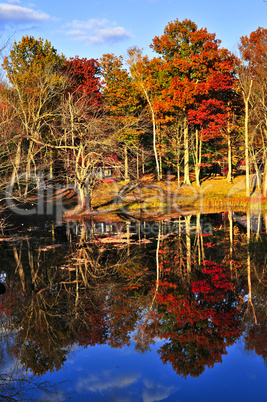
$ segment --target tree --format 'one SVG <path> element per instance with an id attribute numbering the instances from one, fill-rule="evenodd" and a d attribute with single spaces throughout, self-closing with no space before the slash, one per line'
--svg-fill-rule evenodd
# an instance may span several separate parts
<path id="1" fill-rule="evenodd" d="M 157 99 L 157 92 L 159 91 L 158 84 L 156 77 L 158 62 L 156 59 L 150 61 L 147 56 L 143 56 L 141 50 L 136 47 L 128 49 L 128 53 L 129 57 L 127 61 L 128 65 L 129 65 L 131 74 L 136 85 L 143 97 L 147 103 L 149 111 L 151 116 L 153 135 L 153 148 L 155 159 L 157 175 L 157 179 L 160 180 L 161 178 L 158 154 L 157 147 L 157 118 L 156 111 L 155 107 Z"/>
<path id="2" fill-rule="evenodd" d="M 233 96 L 234 80 L 234 57 L 225 49 L 219 49 L 220 40 L 215 39 L 215 34 L 209 34 L 205 28 L 198 29 L 195 23 L 189 20 L 185 20 L 181 22 L 177 19 L 167 25 L 162 36 L 154 38 L 151 46 L 163 59 L 161 68 L 166 72 L 162 96 L 167 116 L 180 115 L 183 122 L 184 142 L 184 183 L 189 184 L 189 139 L 190 129 L 195 129 L 196 147 L 196 164 L 198 168 L 196 172 L 198 177 L 201 160 L 201 141 L 206 140 L 208 122 L 213 121 L 213 126 L 209 133 L 209 138 L 217 136 L 225 122 L 227 118 L 226 107 L 228 100 Z M 207 113 L 211 115 L 207 121 Z M 221 109 L 218 114 L 218 105 Z M 226 113 L 226 119 L 222 118 Z M 190 127 L 188 125 L 190 119 Z"/>
<path id="3" fill-rule="evenodd" d="M 55 143 L 54 148 L 58 152 L 59 158 L 64 164 L 67 159 L 67 166 L 65 163 L 65 172 L 68 182 L 72 183 L 76 186 L 80 200 L 76 212 L 87 210 L 91 211 L 91 206 L 92 192 L 95 185 L 101 178 L 96 171 L 105 163 L 107 163 L 110 156 L 110 149 L 115 149 L 112 129 L 107 125 L 107 117 L 103 103 L 103 99 L 101 91 L 101 84 L 99 64 L 96 60 L 77 59 L 77 57 L 66 62 L 63 67 L 63 78 L 66 83 L 65 91 L 62 94 L 60 103 L 58 107 L 57 117 L 54 122 L 54 139 Z"/>
<path id="4" fill-rule="evenodd" d="M 241 37 L 239 45 L 240 57 L 237 67 L 237 71 L 240 85 L 244 100 L 245 110 L 245 148 L 246 170 L 246 196 L 249 196 L 249 142 L 251 135 L 251 131 L 249 128 L 249 117 L 251 124 L 255 126 L 256 131 L 262 130 L 264 140 L 263 147 L 262 156 L 264 167 L 264 175 L 265 179 L 264 188 L 264 195 L 267 195 L 267 172 L 266 153 L 265 146 L 267 138 L 267 106 L 266 102 L 267 84 L 267 71 L 266 67 L 267 57 L 267 29 L 259 27 L 256 31 L 254 31 L 248 36 Z M 258 138 L 262 136 L 260 131 L 259 134 Z M 249 109 L 253 112 L 249 114 Z"/>
<path id="5" fill-rule="evenodd" d="M 70 79 L 68 88 L 66 89 L 66 93 L 75 93 L 76 97 L 80 98 L 80 100 L 84 100 L 84 97 L 89 97 L 90 101 L 90 104 L 101 108 L 103 99 L 101 91 L 102 89 L 102 85 L 100 77 L 100 67 L 99 62 L 95 59 L 88 59 L 84 58 L 80 59 L 77 55 L 75 58 L 71 58 L 65 61 L 62 69 L 66 76 Z"/>
<path id="6" fill-rule="evenodd" d="M 240 63 L 237 68 L 237 71 L 241 88 L 245 108 L 244 125 L 245 149 L 245 155 L 246 177 L 246 197 L 249 197 L 250 193 L 250 188 L 249 179 L 250 171 L 249 148 L 249 106 L 251 98 L 253 80 L 251 76 L 248 68 Z"/>
<path id="7" fill-rule="evenodd" d="M 1 94 L 3 101 L 7 107 L 11 108 L 21 126 L 21 135 L 27 148 L 26 173 L 27 174 L 25 196 L 28 188 L 27 180 L 30 176 L 31 166 L 32 164 L 36 171 L 36 155 L 41 153 L 37 146 L 34 150 L 36 140 L 46 142 L 50 134 L 50 125 L 55 117 L 56 106 L 62 89 L 62 83 L 59 71 L 64 61 L 64 56 L 58 54 L 55 48 L 47 40 L 39 39 L 38 40 L 31 36 L 24 36 L 20 42 L 15 41 L 8 57 L 4 59 L 3 66 L 12 87 L 5 87 Z M 18 171 L 19 166 L 21 159 L 21 143 L 19 139 L 18 143 L 14 170 Z"/>
<path id="8" fill-rule="evenodd" d="M 133 149 L 139 159 L 140 135 L 144 132 L 144 128 L 146 121 L 143 111 L 143 103 L 134 83 L 130 76 L 128 71 L 123 66 L 123 58 L 110 54 L 104 54 L 100 60 L 101 66 L 101 72 L 104 79 L 103 90 L 102 89 L 105 105 L 109 113 L 110 123 L 114 128 L 116 134 L 116 138 L 119 143 L 123 145 L 124 151 L 125 179 L 128 180 L 129 176 L 128 149 Z M 137 167 L 137 177 L 138 175 L 138 165 Z"/>

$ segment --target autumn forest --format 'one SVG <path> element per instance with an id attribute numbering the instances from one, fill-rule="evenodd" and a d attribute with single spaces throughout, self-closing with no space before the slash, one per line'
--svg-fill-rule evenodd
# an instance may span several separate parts
<path id="1" fill-rule="evenodd" d="M 107 159 L 113 155 L 119 165 L 121 178 L 135 180 L 146 174 L 153 174 L 156 180 L 161 180 L 168 171 L 177 177 L 178 185 L 187 184 L 193 179 L 198 187 L 201 178 L 216 168 L 231 181 L 234 175 L 241 171 L 246 174 L 246 195 L 249 196 L 249 174 L 263 172 L 265 196 L 267 189 L 267 167 L 266 160 L 267 120 L 266 94 L 267 78 L 266 62 L 267 56 L 267 29 L 259 28 L 248 36 L 240 38 L 238 56 L 221 47 L 216 35 L 188 20 L 180 21 L 176 19 L 165 27 L 164 33 L 154 38 L 150 46 L 156 54 L 151 60 L 136 47 L 128 49 L 128 60 L 113 54 L 104 54 L 99 60 L 74 57 L 68 60 L 46 40 L 26 36 L 14 43 L 9 55 L 3 60 L 4 77 L 1 84 L 1 168 L 2 184 L 10 180 L 18 182 L 18 195 L 26 197 L 29 189 L 29 178 L 38 171 L 75 184 L 83 193 L 88 186 L 91 192 L 100 176 L 95 174 L 96 167 L 107 165 Z M 25 184 L 20 183 L 22 173 Z"/>

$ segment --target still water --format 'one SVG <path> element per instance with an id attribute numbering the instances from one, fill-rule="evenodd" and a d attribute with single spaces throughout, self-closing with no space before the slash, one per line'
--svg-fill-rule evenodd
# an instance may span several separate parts
<path id="1" fill-rule="evenodd" d="M 266 389 L 267 367 L 267 275 L 266 271 L 267 243 L 266 217 L 244 212 L 228 212 L 188 215 L 157 222 L 147 222 L 115 218 L 108 222 L 103 216 L 96 221 L 79 222 L 71 221 L 59 226 L 41 219 L 21 220 L 9 218 L 3 223 L 0 245 L 1 259 L 0 280 L 6 290 L 0 297 L 1 328 L 0 333 L 0 400 L 31 401 L 157 401 L 265 401 L 267 397 Z"/>

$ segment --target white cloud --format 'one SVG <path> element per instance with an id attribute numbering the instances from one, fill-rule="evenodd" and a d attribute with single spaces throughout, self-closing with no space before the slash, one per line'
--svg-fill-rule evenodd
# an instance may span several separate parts
<path id="1" fill-rule="evenodd" d="M 71 23 L 68 23 L 64 26 L 67 27 L 71 27 L 74 29 L 84 29 L 93 30 L 98 29 L 104 26 L 110 22 L 106 19 L 100 19 L 102 20 L 95 19 L 91 19 L 87 21 L 83 21 L 74 19 Z"/>
<path id="2" fill-rule="evenodd" d="M 99 375 L 95 375 L 91 374 L 86 378 L 81 378 L 78 382 L 76 386 L 77 392 L 81 393 L 85 391 L 100 392 L 111 389 L 116 388 L 122 388 L 127 387 L 135 383 L 139 379 L 140 375 L 136 373 L 126 374 L 118 374 L 114 375 L 114 372 L 110 371 L 106 371 Z"/>
<path id="3" fill-rule="evenodd" d="M 155 402 L 162 401 L 166 399 L 170 396 L 172 392 L 168 390 L 160 390 L 156 389 L 158 390 L 145 390 L 143 393 L 143 401 L 146 402 Z"/>
<path id="4" fill-rule="evenodd" d="M 69 23 L 63 26 L 62 32 L 67 36 L 72 38 L 73 40 L 87 43 L 88 44 L 96 44 L 113 43 L 121 41 L 127 39 L 131 37 L 131 35 L 125 28 L 118 26 L 113 22 L 113 23 L 106 19 L 91 19 L 87 21 L 81 21 L 76 19 Z"/>
<path id="5" fill-rule="evenodd" d="M 70 30 L 66 32 L 66 35 L 76 37 L 74 36 L 81 37 L 79 36 L 84 36 L 86 35 L 85 31 L 84 31 L 77 29 L 76 30 L 74 29 L 72 30 Z"/>
<path id="6" fill-rule="evenodd" d="M 171 386 L 165 386 L 148 379 L 144 379 L 144 386 L 145 384 L 146 388 L 143 392 L 143 401 L 146 402 L 151 402 L 162 401 L 166 399 L 173 393 L 179 389 L 179 388 Z"/>
<path id="7" fill-rule="evenodd" d="M 50 395 L 44 392 L 40 394 L 39 399 L 37 399 L 41 402 L 54 402 L 56 400 L 58 402 L 62 402 L 66 401 L 66 396 L 64 395 L 64 391 L 62 391 L 62 393 L 57 392 L 52 395 Z"/>
<path id="8" fill-rule="evenodd" d="M 109 28 L 99 29 L 97 33 L 98 34 L 93 37 L 92 36 L 92 41 L 95 43 L 114 42 L 118 40 L 120 40 L 129 36 L 125 29 L 122 27 L 111 27 Z"/>
<path id="9" fill-rule="evenodd" d="M 146 1 L 144 0 L 129 0 L 134 3 L 139 2 L 145 3 L 144 2 Z M 150 3 L 155 3 L 159 1 L 160 0 L 146 0 Z"/>
<path id="10" fill-rule="evenodd" d="M 0 3 L 0 22 L 9 23 L 23 23 L 42 22 L 50 19 L 51 17 L 47 14 L 41 11 L 36 11 L 30 8 L 18 6 L 18 5 L 4 3 Z"/>

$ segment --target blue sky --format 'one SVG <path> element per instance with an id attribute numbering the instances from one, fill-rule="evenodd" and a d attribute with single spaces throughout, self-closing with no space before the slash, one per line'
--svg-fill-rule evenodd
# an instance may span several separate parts
<path id="1" fill-rule="evenodd" d="M 222 40 L 222 46 L 227 48 L 231 51 L 236 52 L 240 36 L 249 34 L 260 26 L 266 28 L 267 24 L 267 3 L 262 0 L 114 0 L 74 0 L 70 1 L 52 0 L 30 2 L 21 0 L 7 0 L 0 3 L 0 30 L 1 36 L 0 45 L 10 38 L 9 50 L 14 40 L 19 41 L 23 36 L 30 35 L 40 38 L 48 39 L 57 50 L 68 58 L 76 56 L 89 58 L 98 58 L 105 53 L 112 53 L 126 57 L 128 48 L 135 45 L 144 49 L 144 53 L 152 57 L 153 53 L 149 47 L 154 37 L 162 34 L 166 25 L 177 18 L 181 21 L 186 18 L 193 20 L 199 27 L 206 27 L 210 33 L 216 33 L 216 37 Z M 8 48 L 4 51 L 8 52 Z"/>

